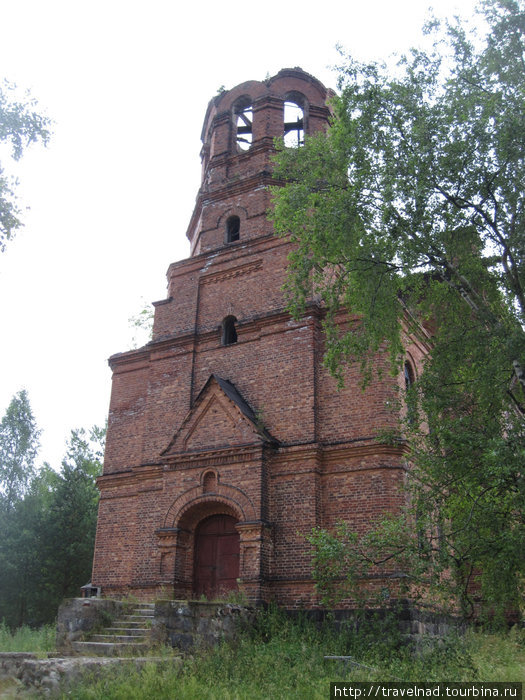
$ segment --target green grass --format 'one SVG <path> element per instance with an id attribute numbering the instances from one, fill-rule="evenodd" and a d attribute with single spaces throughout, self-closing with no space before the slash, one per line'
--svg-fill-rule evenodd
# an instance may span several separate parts
<path id="1" fill-rule="evenodd" d="M 25 625 L 13 631 L 11 631 L 3 621 L 0 624 L 0 652 L 33 652 L 37 653 L 51 651 L 55 650 L 55 627 L 52 625 L 48 625 L 35 629 L 29 627 Z"/>
<path id="2" fill-rule="evenodd" d="M 172 651 L 162 650 L 163 661 L 153 660 L 140 670 L 131 665 L 92 678 L 86 677 L 72 688 L 64 690 L 62 698 L 113 700 L 161 700 L 262 700 L 327 699 L 329 692 L 329 682 L 338 680 L 357 681 L 525 681 L 525 633 L 515 628 L 508 633 L 492 634 L 472 631 L 461 637 L 452 635 L 435 644 L 424 647 L 417 652 L 403 644 L 395 626 L 384 622 L 364 624 L 358 632 L 350 628 L 337 632 L 327 626 L 320 629 L 304 618 L 292 621 L 277 610 L 258 615 L 257 623 L 251 631 L 240 636 L 235 644 L 224 644 L 212 650 L 198 652 L 180 664 L 174 664 Z M 11 633 L 3 622 L 0 626 L 0 651 L 20 651 L 45 652 L 54 649 L 54 627 L 48 626 L 35 630 L 25 626 Z M 349 655 L 362 664 L 374 668 L 351 667 L 345 668 L 340 662 L 323 660 L 325 655 Z M 0 696 L 8 698 L 7 689 L 0 688 Z"/>
<path id="3" fill-rule="evenodd" d="M 320 630 L 306 620 L 291 621 L 276 611 L 259 616 L 258 624 L 252 632 L 243 636 L 233 645 L 223 645 L 206 652 L 199 652 L 179 666 L 171 662 L 168 655 L 162 663 L 150 662 L 141 671 L 128 667 L 119 672 L 88 679 L 63 694 L 62 698 L 113 700 L 154 699 L 185 700 L 292 700 L 296 699 L 325 700 L 329 694 L 329 682 L 339 680 L 370 681 L 390 681 L 399 679 L 409 681 L 518 681 L 525 679 L 525 645 L 523 637 L 516 633 L 490 635 L 479 632 L 470 632 L 463 638 L 452 636 L 416 654 L 400 642 L 399 636 L 393 627 L 372 624 L 358 632 L 350 630 L 338 633 L 325 629 Z M 322 658 L 328 654 L 351 655 L 358 661 L 376 669 L 353 668 L 345 670 L 339 662 L 326 661 Z"/>
<path id="4" fill-rule="evenodd" d="M 519 630 L 514 628 L 507 634 L 470 634 L 467 638 L 475 652 L 475 658 L 480 679 L 486 681 L 518 681 L 525 682 L 525 629 Z"/>

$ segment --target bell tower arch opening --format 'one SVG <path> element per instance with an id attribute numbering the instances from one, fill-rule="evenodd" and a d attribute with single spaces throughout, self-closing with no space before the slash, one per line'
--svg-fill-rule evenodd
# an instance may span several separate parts
<path id="1" fill-rule="evenodd" d="M 304 100 L 295 93 L 285 99 L 284 106 L 284 145 L 289 148 L 295 148 L 304 145 L 305 127 L 305 117 L 304 110 L 302 106 Z"/>
<path id="2" fill-rule="evenodd" d="M 253 109 L 251 101 L 249 97 L 245 97 L 238 101 L 234 108 L 235 128 L 235 141 L 238 152 L 245 152 L 251 148 L 253 137 Z"/>

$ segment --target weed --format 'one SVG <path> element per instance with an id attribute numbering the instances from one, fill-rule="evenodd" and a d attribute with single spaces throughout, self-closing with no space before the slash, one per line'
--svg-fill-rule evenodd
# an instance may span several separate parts
<path id="1" fill-rule="evenodd" d="M 199 651 L 177 664 L 167 651 L 161 662 L 153 661 L 140 670 L 128 666 L 117 674 L 112 673 L 78 684 L 67 697 L 83 700 L 89 698 L 108 700 L 143 698 L 150 700 L 174 698 L 178 700 L 266 700 L 323 699 L 329 696 L 329 682 L 339 680 L 368 681 L 384 681 L 400 679 L 408 681 L 473 680 L 507 681 L 522 680 L 525 668 L 525 652 L 516 633 L 493 635 L 472 631 L 463 637 L 452 635 L 416 651 L 401 636 L 392 622 L 384 617 L 336 625 L 329 619 L 324 623 L 315 623 L 302 613 L 293 618 L 271 606 L 267 612 L 258 612 L 254 625 L 233 644 L 224 643 L 212 649 Z M 364 666 L 347 667 L 336 662 L 323 660 L 326 655 L 350 656 Z"/>
<path id="2" fill-rule="evenodd" d="M 128 594 L 121 600 L 122 604 L 122 609 L 125 614 L 130 614 L 135 608 L 139 606 L 141 601 L 133 594 Z"/>
<path id="3" fill-rule="evenodd" d="M 55 639 L 56 631 L 54 625 L 46 625 L 34 630 L 26 625 L 11 631 L 7 626 L 3 620 L 0 624 L 0 651 L 5 652 L 17 652 L 24 651 L 37 653 L 51 651 L 55 649 Z"/>

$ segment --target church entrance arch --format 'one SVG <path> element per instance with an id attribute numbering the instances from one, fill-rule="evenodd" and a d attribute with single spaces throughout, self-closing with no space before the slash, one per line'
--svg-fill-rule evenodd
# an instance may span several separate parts
<path id="1" fill-rule="evenodd" d="M 195 530 L 193 592 L 196 597 L 205 596 L 209 599 L 223 595 L 229 591 L 238 589 L 237 580 L 239 576 L 240 538 L 236 528 L 237 519 L 231 515 L 217 514 L 208 517 L 201 521 Z"/>

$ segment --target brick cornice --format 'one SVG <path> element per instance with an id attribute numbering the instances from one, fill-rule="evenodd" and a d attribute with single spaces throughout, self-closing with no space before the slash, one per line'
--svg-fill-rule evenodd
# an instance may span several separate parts
<path id="1" fill-rule="evenodd" d="M 323 445 L 323 464 L 327 465 L 331 463 L 340 461 L 349 457 L 355 458 L 376 455 L 395 457 L 405 457 L 408 453 L 409 449 L 406 441 L 400 441 L 395 444 L 382 444 L 372 437 L 370 438 L 364 438 L 362 443 L 359 441 L 349 443 L 334 445 Z"/>
<path id="2" fill-rule="evenodd" d="M 380 444 L 372 438 L 362 438 L 368 442 L 350 442 L 342 444 L 330 445 L 319 443 L 310 443 L 302 445 L 289 445 L 271 449 L 271 460 L 273 464 L 272 476 L 282 476 L 285 472 L 276 472 L 275 468 L 293 463 L 314 461 L 315 466 L 307 468 L 307 472 L 315 471 L 319 472 L 332 465 L 344 462 L 344 471 L 362 471 L 388 468 L 393 469 L 406 469 L 404 463 L 384 464 L 349 464 L 348 461 L 369 456 L 391 457 L 400 460 L 408 455 L 408 446 L 405 441 L 395 445 Z M 247 445 L 230 448 L 182 453 L 168 456 L 162 463 L 137 466 L 125 471 L 103 475 L 97 478 L 97 485 L 100 490 L 136 485 L 139 492 L 141 483 L 153 480 L 159 482 L 164 472 L 196 467 L 200 469 L 228 464 L 257 464 L 261 462 L 264 447 L 260 445 Z M 297 474 L 295 467 L 290 473 Z M 158 483 L 158 488 L 162 488 L 162 484 Z"/>
<path id="3" fill-rule="evenodd" d="M 209 190 L 201 188 L 197 195 L 195 207 L 190 220 L 186 235 L 191 242 L 194 230 L 204 207 L 208 202 L 221 201 L 233 196 L 253 191 L 261 187 L 274 184 L 274 179 L 270 169 L 263 169 L 257 174 L 240 179 L 230 180 L 224 185 L 215 187 Z M 232 156 L 226 153 L 217 155 L 212 158 L 208 166 L 207 171 L 211 168 L 227 168 L 230 164 L 239 163 L 242 159 L 249 160 L 263 152 L 274 153 L 273 139 L 264 138 L 254 144 L 246 154 Z"/>
<path id="4" fill-rule="evenodd" d="M 240 180 L 231 180 L 226 184 L 208 191 L 201 190 L 198 195 L 196 208 L 197 218 L 199 217 L 203 206 L 210 202 L 218 201 L 222 201 L 231 197 L 256 190 L 262 187 L 268 187 L 274 184 L 274 179 L 272 175 L 269 171 L 264 170 L 253 176 Z"/>
<path id="5" fill-rule="evenodd" d="M 286 456 L 286 459 L 303 460 L 305 456 L 322 455 L 323 462 L 327 462 L 340 459 L 351 453 L 356 456 L 365 456 L 369 454 L 386 454 L 395 456 L 406 455 L 408 451 L 408 445 L 406 441 L 402 440 L 394 444 L 379 443 L 375 436 L 357 438 L 350 441 L 329 443 L 323 442 L 316 442 L 288 444 L 282 444 L 276 451 L 276 460 L 281 456 Z"/>
<path id="6" fill-rule="evenodd" d="M 108 359 L 108 363 L 113 372 L 117 366 L 121 371 L 135 371 L 147 368 L 149 361 L 149 352 L 147 346 L 142 347 L 142 348 L 114 354 Z"/>
<path id="7" fill-rule="evenodd" d="M 170 471 L 195 467 L 201 468 L 212 466 L 220 466 L 225 464 L 246 463 L 258 463 L 262 460 L 263 445 L 242 445 L 231 448 L 179 453 L 180 454 L 170 454 L 163 460 L 165 464 L 165 469 Z"/>
<path id="8" fill-rule="evenodd" d="M 190 332 L 182 333 L 173 338 L 173 336 L 150 342 L 138 350 L 127 353 L 119 353 L 109 358 L 108 362 L 114 374 L 119 374 L 136 371 L 148 368 L 150 361 L 153 361 L 164 358 L 166 352 L 175 348 L 182 349 L 186 346 L 187 351 L 192 351 L 195 338 L 195 334 L 193 330 Z"/>
<path id="9" fill-rule="evenodd" d="M 163 465 L 159 463 L 157 464 L 148 464 L 133 467 L 127 470 L 102 475 L 97 478 L 96 482 L 97 486 L 100 490 L 112 488 L 122 488 L 123 486 L 138 485 L 144 482 L 162 478 L 163 474 Z"/>
<path id="10" fill-rule="evenodd" d="M 209 260 L 213 260 L 215 266 L 223 262 L 227 264 L 237 259 L 248 256 L 256 255 L 260 255 L 274 248 L 291 245 L 288 239 L 278 237 L 272 233 L 266 235 L 233 244 L 226 244 L 221 248 L 211 251 L 207 251 L 183 260 L 171 263 L 168 269 L 168 279 L 178 276 L 192 273 L 197 274 L 202 272 Z"/>
<path id="11" fill-rule="evenodd" d="M 292 321 L 290 313 L 282 308 L 277 309 L 261 315 L 256 316 L 240 321 L 238 327 L 248 331 L 262 331 L 266 328 L 271 328 L 272 333 L 282 332 L 290 330 L 290 326 L 284 324 L 294 323 L 297 328 L 305 326 L 316 316 L 319 310 L 314 307 L 309 307 L 308 312 L 300 321 Z M 217 336 L 217 328 L 209 330 L 199 330 L 196 334 L 193 329 L 189 332 L 183 332 L 176 335 L 162 338 L 151 342 L 144 348 L 144 352 L 149 352 L 151 361 L 166 357 L 170 352 L 185 346 L 191 351 L 194 341 L 204 342 Z M 115 368 L 118 364 L 119 356 L 115 356 Z M 249 270 L 239 270 L 240 275 Z M 214 279 L 209 282 L 218 281 Z"/>
<path id="12" fill-rule="evenodd" d="M 404 461 L 408 453 L 408 445 L 401 441 L 395 445 L 390 445 L 378 443 L 375 438 L 370 437 L 337 444 L 310 443 L 302 445 L 282 445 L 276 450 L 272 459 L 272 477 L 283 476 L 287 474 L 297 475 L 298 471 L 295 464 L 300 463 L 305 464 L 304 473 L 314 472 L 321 473 L 327 472 L 334 473 L 333 465 L 343 464 L 341 471 L 366 471 L 380 469 L 406 469 Z M 380 462 L 363 464 L 354 462 L 359 459 L 369 457 L 388 458 L 395 460 L 391 465 Z M 288 471 L 286 465 L 295 465 Z M 277 471 L 281 465 L 286 469 Z"/>
<path id="13" fill-rule="evenodd" d="M 202 284 L 206 284 L 213 283 L 232 278 L 237 277 L 243 274 L 248 274 L 258 270 L 262 269 L 263 263 L 262 259 L 260 257 L 259 259 L 239 265 L 227 268 L 223 270 L 201 275 L 199 282 Z"/>

